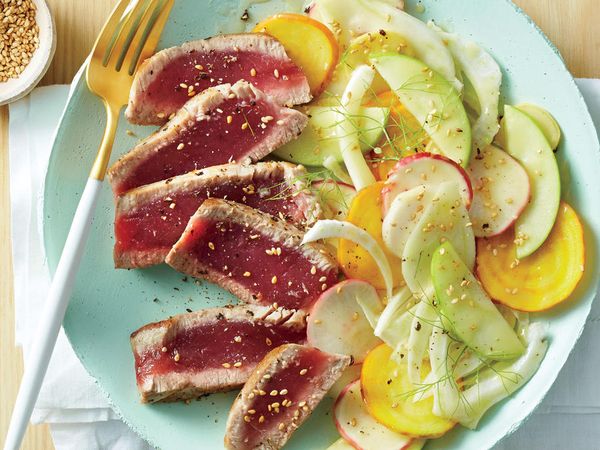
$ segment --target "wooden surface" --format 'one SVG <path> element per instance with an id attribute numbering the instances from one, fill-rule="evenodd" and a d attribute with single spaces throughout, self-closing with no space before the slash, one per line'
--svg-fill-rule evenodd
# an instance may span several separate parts
<path id="1" fill-rule="evenodd" d="M 596 0 L 514 0 L 517 4 L 529 13 L 561 51 L 571 71 L 578 77 L 600 77 L 600 29 L 597 25 L 600 21 L 600 9 Z M 7 108 L 0 107 L 0 266 L 2 270 L 0 281 L 0 443 L 3 443 L 22 370 L 21 352 L 14 347 L 10 230 L 7 132 L 8 118 Z M 57 27 L 58 39 L 56 56 L 42 84 L 69 83 L 88 53 L 100 28 L 116 0 L 47 0 L 53 13 Z M 49 450 L 53 448 L 47 425 L 29 427 L 23 448 L 29 450 Z"/>

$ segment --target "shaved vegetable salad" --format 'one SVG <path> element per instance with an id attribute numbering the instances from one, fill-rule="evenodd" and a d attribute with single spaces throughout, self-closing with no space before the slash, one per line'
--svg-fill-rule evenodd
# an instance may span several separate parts
<path id="1" fill-rule="evenodd" d="M 535 314 L 568 300 L 584 271 L 583 231 L 576 212 L 560 199 L 561 182 L 554 153 L 560 141 L 560 127 L 549 112 L 534 104 L 507 105 L 501 102 L 502 69 L 491 55 L 475 41 L 443 29 L 435 23 L 425 23 L 403 11 L 402 2 L 379 0 L 314 0 L 306 7 L 305 42 L 282 27 L 274 34 L 315 83 L 313 102 L 298 108 L 309 116 L 309 125 L 299 138 L 274 152 L 279 158 L 307 166 L 310 187 L 321 196 L 325 217 L 308 229 L 302 244 L 320 240 L 334 247 L 346 279 L 323 293 L 312 309 L 308 326 L 308 343 L 323 350 L 353 356 L 353 363 L 332 391 L 337 398 L 333 414 L 341 437 L 330 449 L 422 448 L 428 439 L 437 439 L 459 424 L 474 430 L 489 409 L 519 389 L 535 374 L 548 348 L 544 324 Z"/>

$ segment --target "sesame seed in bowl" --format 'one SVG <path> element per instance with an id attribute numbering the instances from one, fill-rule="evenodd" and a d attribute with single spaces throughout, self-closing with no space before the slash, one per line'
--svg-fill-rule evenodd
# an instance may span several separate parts
<path id="1" fill-rule="evenodd" d="M 0 105 L 11 103 L 28 94 L 39 82 L 46 72 L 54 54 L 56 43 L 56 34 L 51 14 L 45 0 L 0 0 Z"/>

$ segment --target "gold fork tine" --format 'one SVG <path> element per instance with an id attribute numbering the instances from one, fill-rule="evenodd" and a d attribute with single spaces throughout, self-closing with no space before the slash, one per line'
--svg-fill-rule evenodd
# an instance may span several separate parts
<path id="1" fill-rule="evenodd" d="M 128 50 L 135 35 L 140 28 L 140 24 L 149 7 L 154 4 L 157 0 L 137 0 L 127 15 L 122 28 L 118 34 L 112 50 L 106 62 L 105 66 L 119 73 L 122 62 Z"/>
<path id="2" fill-rule="evenodd" d="M 133 39 L 142 27 L 142 21 L 151 9 L 156 0 L 138 0 L 139 7 L 134 16 L 132 12 L 132 22 L 129 31 L 125 37 L 115 65 L 115 69 L 120 72 L 123 62 L 131 46 Z"/>
<path id="3" fill-rule="evenodd" d="M 111 13 L 110 17 L 104 25 L 94 45 L 93 56 L 94 57 L 104 60 L 105 55 L 109 54 L 113 47 L 117 37 L 125 21 L 124 13 L 130 2 L 129 0 L 120 0 Z"/>
<path id="4" fill-rule="evenodd" d="M 152 13 L 147 22 L 142 34 L 139 37 L 137 45 L 131 47 L 136 49 L 125 64 L 129 67 L 128 72 L 131 76 L 135 72 L 140 64 L 152 54 L 153 50 L 157 45 L 164 27 L 168 19 L 174 0 L 160 0 L 157 6 Z"/>

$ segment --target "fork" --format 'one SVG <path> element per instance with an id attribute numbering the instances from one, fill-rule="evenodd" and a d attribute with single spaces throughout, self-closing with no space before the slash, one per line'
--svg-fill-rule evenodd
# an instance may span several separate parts
<path id="1" fill-rule="evenodd" d="M 86 71 L 86 79 L 89 90 L 102 99 L 106 109 L 107 119 L 104 135 L 73 219 L 44 307 L 32 344 L 32 349 L 26 365 L 14 408 L 4 446 L 4 450 L 17 450 L 20 446 L 39 392 L 67 308 L 90 229 L 91 222 L 110 158 L 121 110 L 127 103 L 135 72 L 140 63 L 153 53 L 175 0 L 137 0 L 130 5 L 130 0 L 120 0 L 102 30 L 92 51 Z"/>

